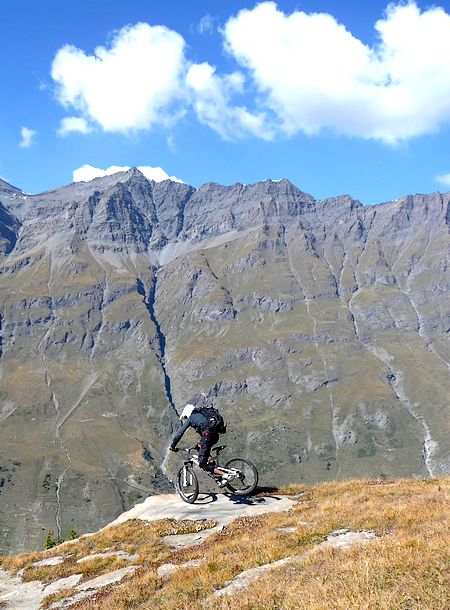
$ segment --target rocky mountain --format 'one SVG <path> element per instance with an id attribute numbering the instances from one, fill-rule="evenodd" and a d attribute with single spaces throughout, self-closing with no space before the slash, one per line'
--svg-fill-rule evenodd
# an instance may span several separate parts
<path id="1" fill-rule="evenodd" d="M 232 186 L 206 184 L 197 190 L 183 183 L 148 181 L 137 169 L 31 196 L 0 180 L 0 551 L 39 547 L 47 529 L 85 531 L 98 528 L 145 496 L 171 489 L 163 463 L 168 440 L 177 422 L 177 413 L 186 401 L 200 397 L 212 400 L 227 417 L 229 453 L 247 454 L 257 463 L 264 484 L 319 481 L 366 476 L 434 476 L 450 472 L 450 340 L 450 194 L 415 195 L 377 206 L 364 206 L 347 195 L 319 201 L 284 180 Z M 179 465 L 175 456 L 169 463 L 169 473 Z"/>

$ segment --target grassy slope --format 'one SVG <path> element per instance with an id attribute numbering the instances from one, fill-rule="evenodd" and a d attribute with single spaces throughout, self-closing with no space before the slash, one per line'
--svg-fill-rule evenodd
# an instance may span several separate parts
<path id="1" fill-rule="evenodd" d="M 173 417 L 165 395 L 163 377 L 153 344 L 156 333 L 140 294 L 135 291 L 136 277 L 144 264 L 148 276 L 148 264 L 136 259 L 133 271 L 115 272 L 113 267 L 98 264 L 84 248 L 74 254 L 71 268 L 59 267 L 48 254 L 18 273 L 0 277 L 0 290 L 6 293 L 4 307 L 10 322 L 16 324 L 8 350 L 3 343 L 1 401 L 11 405 L 11 416 L 2 419 L 0 434 L 0 466 L 6 473 L 1 490 L 0 549 L 5 550 L 30 548 L 38 548 L 43 529 L 56 528 L 57 494 L 61 503 L 59 511 L 63 537 L 73 527 L 80 532 L 99 528 L 125 509 L 132 507 L 140 497 L 156 491 L 170 489 L 169 483 L 159 478 L 158 466 L 166 439 L 171 434 Z M 143 446 L 148 448 L 154 461 L 150 463 L 143 458 Z M 101 287 L 107 274 L 107 289 Z M 17 528 L 17 518 L 24 519 Z M 120 330 L 123 323 L 131 327 Z M 26 520 L 22 515 L 34 515 Z"/>
<path id="2" fill-rule="evenodd" d="M 3 567 L 12 571 L 25 567 L 25 578 L 38 578 L 48 582 L 81 571 L 75 559 L 107 549 L 122 549 L 139 555 L 134 563 L 140 566 L 134 575 L 77 606 L 80 610 L 143 608 L 175 610 L 196 608 L 237 610 L 255 608 L 259 610 L 294 609 L 321 610 L 331 608 L 338 610 L 359 609 L 413 609 L 444 610 L 450 606 L 449 575 L 450 522 L 449 503 L 450 478 L 440 479 L 383 481 L 351 481 L 310 486 L 292 486 L 279 490 L 296 498 L 299 502 L 290 512 L 237 519 L 218 534 L 211 535 L 202 546 L 175 551 L 163 543 L 161 537 L 170 533 L 184 533 L 211 526 L 212 522 L 173 522 L 165 520 L 151 523 L 131 521 L 47 552 L 45 556 L 70 553 L 64 564 L 52 567 L 30 568 L 30 564 L 44 554 L 24 555 L 2 559 Z M 316 549 L 285 567 L 268 572 L 253 586 L 233 597 L 210 598 L 212 592 L 246 569 L 311 550 Z M 316 548 L 331 532 L 343 528 L 353 531 L 370 530 L 378 536 L 374 541 L 344 549 Z M 123 560 L 112 558 L 83 563 L 84 580 L 123 566 Z M 166 580 L 157 577 L 156 568 L 164 563 L 182 563 L 192 559 L 202 559 L 202 565 L 179 570 Z M 279 531 L 282 527 L 296 528 L 292 531 Z"/>

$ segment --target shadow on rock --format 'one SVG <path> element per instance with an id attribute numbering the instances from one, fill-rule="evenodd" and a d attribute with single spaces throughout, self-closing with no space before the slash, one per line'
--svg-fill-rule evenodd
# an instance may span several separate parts
<path id="1" fill-rule="evenodd" d="M 225 494 L 228 499 L 235 504 L 247 505 L 251 506 L 260 504 L 266 502 L 268 498 L 275 500 L 281 500 L 281 498 L 276 496 L 271 496 L 267 495 L 262 497 L 258 496 L 257 497 L 243 496 L 239 496 L 235 494 Z"/>
<path id="2" fill-rule="evenodd" d="M 215 502 L 217 502 L 218 498 L 217 494 L 212 492 L 209 492 L 205 493 L 200 493 L 196 501 L 196 504 L 209 504 Z"/>
<path id="3" fill-rule="evenodd" d="M 277 494 L 279 490 L 278 489 L 277 487 L 271 486 L 258 486 L 253 493 L 256 494 L 262 494 L 266 495 L 270 494 Z"/>

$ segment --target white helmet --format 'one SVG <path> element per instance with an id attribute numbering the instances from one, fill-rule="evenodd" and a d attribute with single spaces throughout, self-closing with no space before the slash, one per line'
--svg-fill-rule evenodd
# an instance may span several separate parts
<path id="1" fill-rule="evenodd" d="M 187 404 L 183 409 L 180 415 L 180 420 L 188 419 L 194 410 L 195 408 L 195 406 L 191 404 Z"/>

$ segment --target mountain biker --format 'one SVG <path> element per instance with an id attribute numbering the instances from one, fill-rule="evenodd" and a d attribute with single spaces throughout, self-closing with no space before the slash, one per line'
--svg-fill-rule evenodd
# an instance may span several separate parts
<path id="1" fill-rule="evenodd" d="M 191 404 L 187 404 L 183 409 L 180 415 L 181 424 L 174 436 L 169 448 L 172 451 L 177 451 L 176 446 L 190 426 L 201 436 L 199 443 L 197 444 L 199 465 L 202 469 L 217 476 L 223 475 L 223 471 L 215 467 L 214 463 L 208 463 L 211 449 L 219 440 L 219 432 L 210 428 L 210 424 L 208 418 L 198 410 L 197 411 L 195 406 Z"/>

